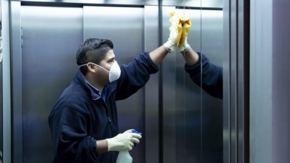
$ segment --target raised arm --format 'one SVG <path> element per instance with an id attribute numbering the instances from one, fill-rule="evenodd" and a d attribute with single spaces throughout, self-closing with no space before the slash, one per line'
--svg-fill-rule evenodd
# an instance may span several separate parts
<path id="1" fill-rule="evenodd" d="M 170 29 L 170 34 L 167 41 L 165 43 L 154 50 L 148 53 L 147 52 L 143 53 L 142 53 L 138 56 L 131 62 L 127 65 L 122 65 L 121 68 L 121 75 L 117 82 L 117 95 L 116 99 L 119 100 L 125 99 L 133 94 L 141 88 L 146 84 L 150 77 L 150 74 L 157 73 L 158 69 L 157 65 L 164 59 L 169 52 L 174 50 L 176 45 L 176 40 L 178 36 L 178 34 L 175 28 L 176 26 L 175 22 L 172 21 Z"/>
<path id="2" fill-rule="evenodd" d="M 202 87 L 202 89 L 206 91 L 209 94 L 214 97 L 222 99 L 223 97 L 223 72 L 222 67 L 221 67 L 210 62 L 206 56 L 199 53 L 196 53 L 193 49 L 189 47 L 185 52 L 181 52 L 186 62 L 185 67 L 186 72 L 188 72 L 193 82 Z"/>
<path id="3" fill-rule="evenodd" d="M 155 65 L 158 65 L 165 57 L 168 53 L 168 50 L 164 47 L 166 46 L 162 46 L 158 47 L 158 48 L 154 50 L 149 53 L 150 58 Z"/>

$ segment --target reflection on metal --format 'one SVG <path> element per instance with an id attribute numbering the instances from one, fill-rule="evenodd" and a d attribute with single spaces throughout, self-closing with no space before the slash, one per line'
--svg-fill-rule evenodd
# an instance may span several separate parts
<path id="1" fill-rule="evenodd" d="M 164 154 L 164 162 L 172 163 L 179 162 L 209 162 L 222 161 L 223 141 L 222 136 L 222 101 L 214 98 L 202 91 L 200 87 L 193 83 L 189 76 L 184 69 L 184 60 L 180 53 L 176 51 L 176 54 L 167 56 L 163 62 L 163 75 L 164 125 L 164 144 L 163 148 Z M 223 10 L 213 10 L 181 9 L 186 15 L 190 17 L 193 25 L 188 36 L 188 42 L 195 51 L 203 53 L 209 58 L 212 63 L 222 66 L 223 60 Z M 163 41 L 167 40 L 169 33 L 169 12 L 175 9 L 171 7 L 163 7 Z"/>

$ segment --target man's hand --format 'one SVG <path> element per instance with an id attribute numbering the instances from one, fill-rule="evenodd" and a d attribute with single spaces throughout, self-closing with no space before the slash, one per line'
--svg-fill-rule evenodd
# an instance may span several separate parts
<path id="1" fill-rule="evenodd" d="M 177 44 L 180 52 L 182 52 L 188 48 L 190 47 L 188 43 L 187 42 L 187 36 L 191 27 L 191 22 L 190 18 L 184 15 L 182 15 L 182 17 L 180 21 L 182 24 L 182 32 L 180 40 L 179 44 L 178 42 Z"/>
<path id="2" fill-rule="evenodd" d="M 134 143 L 139 143 L 142 136 L 138 134 L 134 133 L 122 133 L 112 138 L 106 139 L 108 143 L 108 151 L 128 151 L 132 150 Z"/>
<path id="3" fill-rule="evenodd" d="M 180 12 L 172 12 L 170 13 L 171 17 L 170 19 L 171 25 L 169 29 L 170 29 L 170 34 L 168 40 L 164 45 L 168 50 L 173 51 L 174 51 L 176 45 L 178 45 L 179 50 L 180 52 L 190 47 L 188 43 L 187 42 L 187 36 L 189 32 L 191 26 L 191 22 L 189 18 L 190 17 L 185 16 L 182 12 L 178 11 Z"/>
<path id="4" fill-rule="evenodd" d="M 176 29 L 170 29 L 170 34 L 168 39 L 167 42 L 164 43 L 164 47 L 168 50 L 173 51 L 175 50 L 176 43 L 176 39 L 178 35 Z"/>
<path id="5" fill-rule="evenodd" d="M 190 46 L 187 42 L 187 37 L 186 37 L 183 43 L 184 44 L 179 45 L 178 48 L 179 52 L 182 52 L 188 49 L 189 47 L 190 49 Z"/>
<path id="6" fill-rule="evenodd" d="M 177 39 L 178 37 L 178 30 L 182 31 L 181 30 L 183 29 L 179 26 L 178 28 L 179 19 L 181 18 L 181 15 L 179 14 L 174 13 L 176 12 L 172 12 L 170 14 L 171 16 L 170 20 L 171 24 L 170 28 L 169 26 L 170 33 L 169 37 L 166 43 L 164 43 L 164 47 L 169 50 L 172 51 L 176 50 L 175 49 L 175 47 L 177 43 L 176 41 L 179 39 Z"/>

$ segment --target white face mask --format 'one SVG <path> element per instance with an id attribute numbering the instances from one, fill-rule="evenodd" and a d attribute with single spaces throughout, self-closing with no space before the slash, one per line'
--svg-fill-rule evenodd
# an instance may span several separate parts
<path id="1" fill-rule="evenodd" d="M 94 63 L 91 63 L 98 67 L 102 68 L 103 69 L 109 73 L 109 81 L 112 82 L 118 79 L 119 79 L 119 78 L 121 74 L 121 70 L 117 62 L 118 61 L 114 61 L 113 65 L 111 67 L 110 71 L 109 71 L 103 67 Z M 85 66 L 88 64 L 82 64 L 84 65 L 79 65 L 81 66 Z"/>

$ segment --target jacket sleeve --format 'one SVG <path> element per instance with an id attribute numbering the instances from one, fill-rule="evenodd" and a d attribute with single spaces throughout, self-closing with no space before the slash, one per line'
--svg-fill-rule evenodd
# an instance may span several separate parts
<path id="1" fill-rule="evenodd" d="M 73 163 L 79 162 L 88 163 L 98 163 L 98 156 L 96 150 L 96 141 L 93 137 L 87 136 L 86 127 L 87 129 L 87 122 L 85 116 L 78 111 L 74 109 L 69 107 L 64 107 L 66 108 L 61 108 L 54 112 L 49 118 L 49 124 L 51 131 L 52 140 L 53 142 L 53 146 L 56 158 L 59 162 L 68 163 L 68 162 Z"/>
<path id="2" fill-rule="evenodd" d="M 191 66 L 185 64 L 185 69 L 188 74 L 189 72 L 190 77 L 194 83 L 196 83 L 200 87 L 202 82 L 202 89 L 212 96 L 218 98 L 222 99 L 223 97 L 223 72 L 222 67 L 212 64 L 205 55 L 200 55 L 202 54 L 198 53 L 199 57 L 199 59 L 197 63 Z M 202 75 L 202 80 L 201 78 Z"/>
<path id="3" fill-rule="evenodd" d="M 117 87 L 116 100 L 120 100 L 128 98 L 130 96 L 136 92 L 146 84 L 150 78 L 150 74 L 156 73 L 159 69 L 157 65 L 154 64 L 150 57 L 148 52 L 144 52 L 146 53 L 142 53 L 127 65 L 122 65 L 121 68 L 121 75 L 117 82 Z"/>

